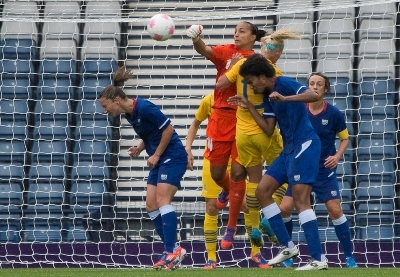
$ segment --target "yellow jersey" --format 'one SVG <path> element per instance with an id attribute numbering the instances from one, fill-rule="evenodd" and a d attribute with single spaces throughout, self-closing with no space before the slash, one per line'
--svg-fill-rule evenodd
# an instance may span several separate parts
<path id="1" fill-rule="evenodd" d="M 225 74 L 228 80 L 232 83 L 236 83 L 237 94 L 245 97 L 248 101 L 252 103 L 260 114 L 264 113 L 263 112 L 263 93 L 255 93 L 253 89 L 246 83 L 243 77 L 239 73 L 240 66 L 246 61 L 246 57 L 240 60 L 227 72 Z M 236 131 L 248 135 L 252 135 L 262 133 L 264 132 L 262 130 L 253 118 L 248 110 L 239 106 L 237 110 L 237 122 Z M 279 68 L 268 60 L 275 69 L 275 76 L 281 76 L 283 75 Z"/>
<path id="2" fill-rule="evenodd" d="M 207 119 L 208 119 L 211 114 L 212 110 L 212 106 L 214 101 L 214 95 L 215 94 L 211 93 L 207 95 L 201 100 L 201 101 L 199 106 L 195 114 L 195 118 L 200 122 L 202 122 Z"/>

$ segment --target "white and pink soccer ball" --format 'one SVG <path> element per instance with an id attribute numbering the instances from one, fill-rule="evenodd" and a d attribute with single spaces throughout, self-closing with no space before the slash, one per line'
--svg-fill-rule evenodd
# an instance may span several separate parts
<path id="1" fill-rule="evenodd" d="M 171 17 L 165 14 L 155 14 L 149 21 L 147 25 L 147 30 L 149 34 L 154 40 L 159 41 L 163 41 L 167 40 L 173 36 L 175 29 L 174 22 Z"/>

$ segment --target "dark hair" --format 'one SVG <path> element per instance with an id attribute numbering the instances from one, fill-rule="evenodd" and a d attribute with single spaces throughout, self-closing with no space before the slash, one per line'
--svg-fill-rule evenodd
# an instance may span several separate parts
<path id="1" fill-rule="evenodd" d="M 254 76 L 258 77 L 262 75 L 263 75 L 268 78 L 271 78 L 275 76 L 275 70 L 273 66 L 271 64 L 263 55 L 259 54 L 251 54 L 247 59 L 241 66 L 239 72 L 240 75 L 244 77 L 247 76 Z"/>
<path id="2" fill-rule="evenodd" d="M 327 92 L 330 92 L 330 82 L 328 77 L 323 74 L 319 72 L 315 73 L 312 73 L 309 77 L 307 81 L 307 85 L 309 85 L 309 82 L 311 77 L 317 75 L 315 76 L 319 76 L 323 78 L 325 82 L 325 90 L 326 88 Z"/>
<path id="3" fill-rule="evenodd" d="M 127 96 L 122 89 L 117 85 L 123 85 L 123 83 L 133 76 L 133 75 L 130 70 L 126 70 L 126 66 L 120 66 L 114 74 L 113 77 L 114 85 L 109 85 L 103 89 L 104 90 L 100 93 L 99 98 L 105 98 L 114 101 L 116 97 L 120 97 L 121 99 L 125 99 L 128 97 Z"/>
<path id="4" fill-rule="evenodd" d="M 256 25 L 252 23 L 247 21 L 243 21 L 243 23 L 250 25 L 250 28 L 253 35 L 256 35 L 256 41 L 260 42 L 262 38 L 268 34 L 265 30 L 259 30 L 257 26 Z"/>

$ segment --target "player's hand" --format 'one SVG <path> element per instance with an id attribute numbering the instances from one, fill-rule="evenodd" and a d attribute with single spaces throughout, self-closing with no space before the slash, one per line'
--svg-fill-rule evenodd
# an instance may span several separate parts
<path id="1" fill-rule="evenodd" d="M 236 95 L 234 96 L 229 97 L 227 101 L 230 105 L 239 106 L 243 108 L 248 108 L 249 103 L 248 100 L 243 97 L 243 96 Z"/>
<path id="2" fill-rule="evenodd" d="M 339 160 L 337 157 L 333 156 L 330 156 L 326 158 L 324 164 L 326 168 L 328 168 L 333 169 L 337 167 Z"/>
<path id="3" fill-rule="evenodd" d="M 189 27 L 186 32 L 188 37 L 192 38 L 192 40 L 196 41 L 200 38 L 200 34 L 201 36 L 203 30 L 203 26 L 201 25 L 193 25 Z"/>
<path id="4" fill-rule="evenodd" d="M 188 155 L 188 161 L 187 168 L 192 171 L 193 171 L 194 159 L 194 157 L 191 150 L 186 149 L 186 151 Z"/>
<path id="5" fill-rule="evenodd" d="M 231 67 L 235 64 L 240 60 L 244 58 L 244 56 L 240 53 L 236 53 L 232 55 L 231 60 L 230 67 Z"/>
<path id="6" fill-rule="evenodd" d="M 139 156 L 141 152 L 137 146 L 132 146 L 134 147 L 130 147 L 127 152 L 128 152 L 129 156 L 133 158 L 135 158 Z"/>
<path id="7" fill-rule="evenodd" d="M 269 95 L 269 99 L 275 101 L 279 102 L 283 102 L 285 101 L 285 97 L 278 93 L 278 92 L 275 91 L 273 92 Z"/>
<path id="8" fill-rule="evenodd" d="M 159 156 L 155 155 L 151 156 L 150 156 L 147 161 L 147 165 L 152 168 L 154 168 L 157 164 L 160 158 Z"/>

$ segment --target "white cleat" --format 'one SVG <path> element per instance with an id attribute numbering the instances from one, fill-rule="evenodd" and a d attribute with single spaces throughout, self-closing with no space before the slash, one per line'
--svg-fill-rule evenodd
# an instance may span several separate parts
<path id="1" fill-rule="evenodd" d="M 299 250 L 297 246 L 293 246 L 295 247 L 293 248 L 282 247 L 278 255 L 270 260 L 269 259 L 268 265 L 275 265 L 283 262 L 287 260 L 288 259 L 297 257 L 299 254 Z"/>
<path id="2" fill-rule="evenodd" d="M 174 265 L 172 269 L 174 270 L 177 269 L 181 266 L 182 261 L 186 258 L 187 254 L 186 250 L 180 246 L 179 246 L 177 250 L 176 251 L 176 252 L 178 255 L 177 259 L 174 261 Z"/>
<path id="3" fill-rule="evenodd" d="M 324 261 L 319 261 L 312 259 L 307 263 L 307 264 L 301 267 L 294 269 L 297 270 L 327 270 L 328 268 L 328 260 L 326 259 L 322 260 Z"/>

